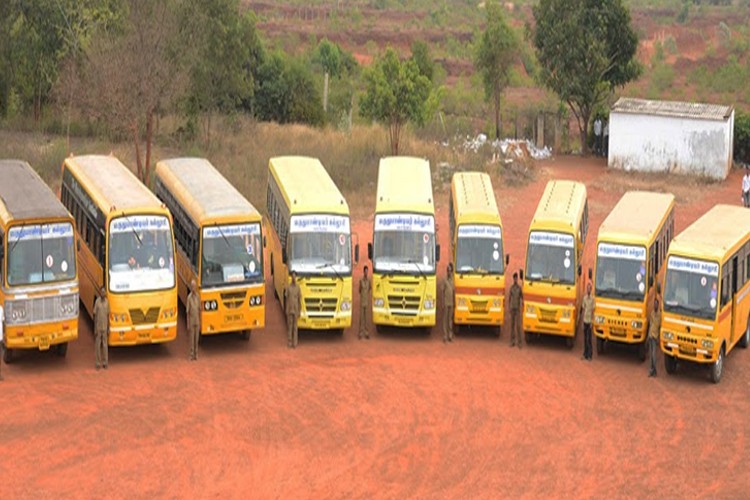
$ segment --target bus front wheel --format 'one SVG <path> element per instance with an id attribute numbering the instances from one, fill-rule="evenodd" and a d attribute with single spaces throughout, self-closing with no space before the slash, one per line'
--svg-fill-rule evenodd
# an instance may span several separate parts
<path id="1" fill-rule="evenodd" d="M 575 337 L 566 337 L 565 341 L 567 349 L 571 349 L 574 347 L 575 343 Z"/>
<path id="2" fill-rule="evenodd" d="M 722 346 L 719 352 L 717 360 L 711 365 L 710 376 L 711 381 L 716 384 L 720 382 L 723 373 L 724 351 L 724 347 Z"/>
<path id="3" fill-rule="evenodd" d="M 739 345 L 743 348 L 747 348 L 750 344 L 750 318 L 748 318 L 748 321 L 745 333 L 744 334 L 739 343 Z"/>
<path id="4" fill-rule="evenodd" d="M 57 345 L 57 347 L 55 351 L 55 353 L 58 357 L 65 358 L 67 353 L 68 343 L 66 342 L 67 343 L 62 343 Z"/>
<path id="5" fill-rule="evenodd" d="M 240 334 L 240 338 L 245 341 L 249 341 L 251 336 L 251 330 L 249 329 L 241 331 Z"/>
<path id="6" fill-rule="evenodd" d="M 647 353 L 647 340 L 646 342 L 642 342 L 638 344 L 637 351 L 638 359 L 642 362 L 646 361 Z"/>
<path id="7" fill-rule="evenodd" d="M 666 354 L 664 356 L 665 371 L 669 374 L 672 374 L 676 372 L 677 364 L 677 359 L 673 356 Z"/>
<path id="8" fill-rule="evenodd" d="M 596 347 L 597 355 L 602 355 L 605 351 L 605 342 L 604 338 L 596 337 Z"/>
<path id="9" fill-rule="evenodd" d="M 13 354 L 12 349 L 8 348 L 3 342 L 2 349 L 3 347 L 3 361 L 7 364 L 11 364 L 13 360 Z"/>

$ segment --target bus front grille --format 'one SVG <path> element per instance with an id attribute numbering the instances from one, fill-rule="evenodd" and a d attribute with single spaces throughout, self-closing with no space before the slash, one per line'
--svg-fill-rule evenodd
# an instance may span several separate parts
<path id="1" fill-rule="evenodd" d="M 678 335 L 677 338 L 678 341 L 684 343 L 695 345 L 699 344 L 698 343 L 697 339 Z"/>
<path id="2" fill-rule="evenodd" d="M 246 291 L 241 291 L 239 292 L 229 292 L 220 294 L 222 301 L 223 305 L 228 309 L 236 309 L 242 306 L 245 300 L 247 293 Z"/>
<path id="3" fill-rule="evenodd" d="M 31 300 L 31 314 L 30 321 L 33 322 L 50 321 L 58 318 L 60 309 L 60 297 L 50 297 L 36 298 Z"/>
<path id="4" fill-rule="evenodd" d="M 131 321 L 133 325 L 156 323 L 158 319 L 160 310 L 159 306 L 150 308 L 144 313 L 144 311 L 140 309 L 130 309 L 129 312 Z"/>
<path id="5" fill-rule="evenodd" d="M 388 306 L 392 313 L 397 314 L 417 314 L 420 307 L 420 303 L 421 301 L 419 296 L 395 295 L 388 295 Z"/>
<path id="6" fill-rule="evenodd" d="M 471 312 L 484 313 L 488 311 L 489 305 L 489 300 L 483 300 L 479 301 L 475 300 L 470 300 L 470 308 Z"/>
<path id="7" fill-rule="evenodd" d="M 305 307 L 307 312 L 320 313 L 335 313 L 337 304 L 337 298 L 314 298 L 305 298 Z"/>

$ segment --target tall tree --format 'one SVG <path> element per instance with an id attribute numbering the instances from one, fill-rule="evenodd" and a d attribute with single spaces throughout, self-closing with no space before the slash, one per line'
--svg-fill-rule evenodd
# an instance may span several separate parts
<path id="1" fill-rule="evenodd" d="M 432 85 L 429 79 L 421 73 L 415 61 L 411 59 L 402 62 L 393 48 L 388 48 L 383 56 L 364 72 L 365 91 L 360 100 L 360 112 L 362 116 L 384 124 L 388 127 L 392 155 L 399 155 L 400 138 L 404 127 L 409 121 L 419 125 L 424 124 L 431 110 Z"/>
<path id="2" fill-rule="evenodd" d="M 412 58 L 415 62 L 421 74 L 428 78 L 432 82 L 434 83 L 435 73 L 435 63 L 428 45 L 422 40 L 415 40 L 411 46 Z"/>
<path id="3" fill-rule="evenodd" d="M 323 67 L 324 72 L 323 108 L 326 112 L 328 108 L 329 82 L 330 77 L 340 76 L 342 64 L 341 52 L 337 44 L 331 43 L 327 38 L 323 38 L 319 43 L 313 59 Z"/>
<path id="4" fill-rule="evenodd" d="M 101 120 L 113 130 L 129 135 L 133 140 L 138 177 L 145 183 L 149 183 L 152 165 L 151 154 L 156 114 L 171 107 L 175 100 L 184 92 L 186 81 L 183 61 L 177 45 L 178 20 L 175 13 L 177 8 L 176 0 L 126 0 L 127 15 L 122 33 L 105 33 L 93 42 L 87 53 L 88 63 L 83 74 L 89 87 L 84 104 L 88 115 Z"/>
<path id="5" fill-rule="evenodd" d="M 284 52 L 277 51 L 270 54 L 260 68 L 258 78 L 255 101 L 256 116 L 262 120 L 275 121 L 279 123 L 305 123 L 313 125 L 321 125 L 324 121 L 324 117 L 320 95 L 316 89 L 310 69 L 297 60 L 291 59 Z"/>
<path id="6" fill-rule="evenodd" d="M 509 82 L 512 65 L 517 56 L 518 43 L 515 34 L 507 23 L 501 7 L 496 1 L 490 1 L 486 3 L 487 21 L 487 26 L 478 43 L 475 56 L 475 66 L 481 74 L 485 92 L 485 98 L 492 101 L 494 111 L 495 137 L 499 139 L 501 131 L 501 118 L 500 107 L 502 95 Z"/>
<path id="7" fill-rule="evenodd" d="M 615 88 L 641 76 L 641 67 L 635 58 L 639 39 L 631 24 L 630 12 L 621 0 L 541 0 L 533 9 L 535 25 L 529 29 L 540 65 L 540 78 L 542 83 L 558 95 L 563 102 L 567 103 L 577 120 L 583 155 L 588 153 L 587 136 L 592 112 Z"/>

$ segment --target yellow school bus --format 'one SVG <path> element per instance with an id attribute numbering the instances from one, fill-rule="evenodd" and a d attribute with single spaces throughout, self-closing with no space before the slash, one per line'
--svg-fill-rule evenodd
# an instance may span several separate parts
<path id="1" fill-rule="evenodd" d="M 340 333 L 351 325 L 352 303 L 352 251 L 350 221 L 348 204 L 319 160 L 314 158 L 289 156 L 270 158 L 267 191 L 267 206 L 271 238 L 270 259 L 275 295 L 283 304 L 285 287 L 291 282 L 290 272 L 296 272 L 301 293 L 302 305 L 297 327 L 306 329 L 331 330 Z M 355 262 L 358 253 L 355 246 Z"/>
<path id="2" fill-rule="evenodd" d="M 588 228 L 588 211 L 586 187 L 581 183 L 563 180 L 556 180 L 548 182 L 530 225 L 526 256 L 526 272 L 524 288 L 524 304 L 523 327 L 528 341 L 532 334 L 545 334 L 565 337 L 568 347 L 573 347 L 579 316 L 578 312 L 583 293 L 582 259 Z"/>
<path id="3" fill-rule="evenodd" d="M 113 156 L 71 156 L 64 161 L 61 194 L 62 202 L 74 216 L 80 243 L 78 247 L 78 260 L 81 270 L 80 289 L 81 301 L 92 317 L 96 294 L 103 286 L 106 290 L 110 308 L 110 330 L 108 344 L 114 346 L 167 342 L 175 339 L 177 331 L 177 292 L 175 271 L 172 217 L 167 209 L 135 176 L 129 169 Z"/>
<path id="4" fill-rule="evenodd" d="M 509 257 L 503 258 L 502 224 L 489 174 L 476 172 L 462 172 L 452 175 L 449 217 L 451 244 L 451 255 L 455 276 L 454 323 L 460 324 L 495 326 L 499 336 L 504 317 L 505 270 Z"/>
<path id="5" fill-rule="evenodd" d="M 181 158 L 161 161 L 155 167 L 154 191 L 172 213 L 176 244 L 176 265 L 180 298 L 186 305 L 190 282 L 195 280 L 201 303 L 201 336 L 238 331 L 243 339 L 248 340 L 252 329 L 262 328 L 265 324 L 262 217 L 258 211 L 222 176 L 208 160 L 199 158 Z"/>
<path id="6" fill-rule="evenodd" d="M 604 353 L 605 342 L 611 342 L 637 345 L 639 358 L 645 361 L 648 319 L 653 308 L 653 298 L 670 241 L 674 235 L 674 198 L 673 194 L 636 191 L 626 192 L 601 225 L 599 230 L 596 250 L 595 283 L 594 289 L 595 305 L 593 330 L 596 337 L 597 353 Z"/>
<path id="7" fill-rule="evenodd" d="M 665 356 L 665 368 L 668 373 L 674 373 L 679 359 L 710 365 L 710 378 L 716 384 L 722 377 L 725 358 L 737 344 L 746 349 L 750 343 L 750 225 L 750 211 L 740 206 L 716 205 L 673 239 L 668 251 L 663 300 L 663 311 L 660 344 Z"/>
<path id="8" fill-rule="evenodd" d="M 387 157 L 380 160 L 379 167 L 373 241 L 368 247 L 368 255 L 373 264 L 372 282 L 373 290 L 372 297 L 373 303 L 372 316 L 375 326 L 388 325 L 402 327 L 433 327 L 436 319 L 436 262 L 438 258 L 430 167 L 427 160 L 408 157 Z"/>
<path id="9" fill-rule="evenodd" d="M 54 194 L 28 163 L 16 160 L 0 160 L 0 303 L 3 307 L 5 316 L 4 361 L 10 364 L 15 349 L 51 350 L 61 357 L 66 355 L 68 343 L 78 337 L 78 312 L 79 292 L 73 219 Z"/>

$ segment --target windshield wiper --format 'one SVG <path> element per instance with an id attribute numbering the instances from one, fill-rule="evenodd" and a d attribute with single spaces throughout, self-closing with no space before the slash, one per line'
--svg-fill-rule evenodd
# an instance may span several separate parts
<path id="1" fill-rule="evenodd" d="M 131 231 L 136 238 L 139 244 L 139 247 L 143 247 L 143 243 L 140 237 L 137 232 L 134 228 L 131 220 L 128 215 L 123 215 L 124 217 L 128 222 L 130 226 Z"/>
<path id="2" fill-rule="evenodd" d="M 24 223 L 23 223 L 19 226 L 21 233 L 21 235 L 19 235 L 18 239 L 14 241 L 12 246 L 9 251 L 9 256 L 12 255 L 14 250 L 19 242 L 21 241 L 23 233 L 22 234 L 22 229 L 28 225 L 25 221 Z"/>
<path id="3" fill-rule="evenodd" d="M 338 272 L 333 264 L 327 262 L 317 266 L 316 268 L 319 269 L 329 268 L 333 270 L 339 280 L 343 281 L 343 278 Z"/>
<path id="4" fill-rule="evenodd" d="M 420 266 L 420 264 L 419 263 L 411 259 L 406 262 L 413 265 L 416 267 L 422 278 L 426 278 L 426 275 Z"/>

